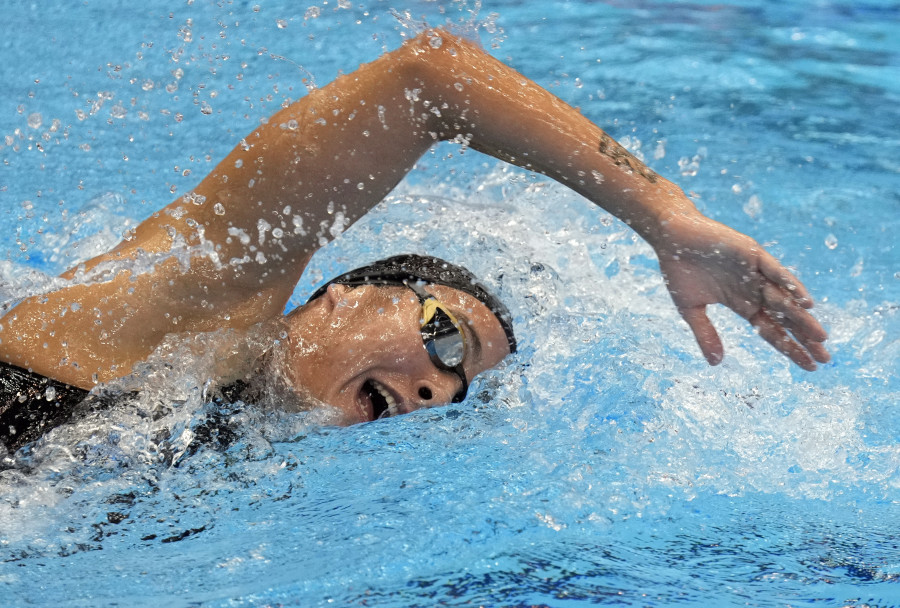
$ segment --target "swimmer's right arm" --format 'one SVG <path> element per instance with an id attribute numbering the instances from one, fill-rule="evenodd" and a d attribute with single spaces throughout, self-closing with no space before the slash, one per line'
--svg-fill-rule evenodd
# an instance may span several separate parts
<path id="1" fill-rule="evenodd" d="M 801 283 L 751 239 L 701 215 L 678 187 L 652 172 L 578 111 L 470 43 L 441 30 L 431 30 L 290 105 L 252 132 L 191 192 L 147 219 L 115 249 L 66 272 L 67 278 L 110 261 L 114 270 L 101 281 L 75 285 L 22 303 L 0 323 L 0 358 L 85 388 L 131 372 L 132 365 L 146 357 L 169 332 L 244 328 L 281 314 L 311 254 L 382 200 L 435 141 L 464 137 L 473 148 L 549 176 L 575 190 L 631 226 L 655 248 L 672 297 L 711 364 L 722 359 L 722 346 L 704 311 L 707 304 L 724 303 L 759 327 L 762 336 L 807 370 L 829 357 L 821 343 L 827 335 L 806 309 L 813 305 Z M 150 271 L 133 275 L 126 261 L 148 253 L 163 255 Z M 194 249 L 189 264 L 174 254 L 183 245 Z"/>
<path id="2" fill-rule="evenodd" d="M 707 361 L 716 366 L 725 354 L 720 338 L 706 314 L 706 305 L 722 303 L 749 321 L 766 341 L 801 367 L 810 371 L 831 358 L 824 346 L 827 333 L 809 311 L 814 303 L 802 283 L 753 239 L 701 214 L 678 186 L 653 172 L 580 112 L 466 41 L 448 37 L 441 31 L 422 35 L 418 55 L 419 83 L 432 107 L 440 108 L 440 116 L 429 117 L 429 128 L 443 140 L 461 136 L 475 149 L 548 176 L 573 189 L 628 224 L 655 248 L 672 300 L 691 329 Z M 434 36 L 447 37 L 437 50 L 431 43 Z"/>
<path id="3" fill-rule="evenodd" d="M 338 213 L 350 224 L 378 203 L 437 140 L 464 138 L 472 148 L 548 176 L 582 194 L 629 225 L 655 248 L 670 294 L 710 364 L 718 364 L 724 355 L 720 338 L 705 313 L 705 306 L 721 302 L 751 322 L 765 340 L 806 370 L 830 358 L 822 343 L 828 334 L 808 311 L 813 303 L 802 283 L 752 239 L 702 215 L 679 187 L 649 169 L 580 112 L 468 41 L 441 30 L 428 30 L 396 50 L 313 93 L 279 113 L 244 141 L 197 189 L 200 194 L 225 206 L 217 222 L 210 204 L 201 207 L 208 236 L 222 247 L 225 226 L 256 232 L 261 210 L 251 203 L 261 200 L 267 224 L 300 222 L 307 232 L 268 242 L 266 270 L 272 289 L 282 289 L 279 299 L 287 300 L 309 255 L 332 235 Z M 239 270 L 230 280 L 236 284 L 264 282 Z M 231 238 L 232 256 L 248 255 Z"/>

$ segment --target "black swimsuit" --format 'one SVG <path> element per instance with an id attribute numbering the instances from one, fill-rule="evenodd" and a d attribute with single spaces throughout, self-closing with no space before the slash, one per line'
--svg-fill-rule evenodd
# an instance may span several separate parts
<path id="1" fill-rule="evenodd" d="M 74 414 L 110 407 L 122 401 L 123 394 L 106 394 L 102 391 L 93 395 L 88 391 L 0 361 L 0 457 L 4 456 L 2 446 L 11 454 L 23 446 L 37 439 L 44 433 L 70 420 Z M 196 440 L 191 444 L 213 443 L 226 449 L 237 436 L 228 415 L 229 406 L 253 399 L 253 394 L 245 382 L 239 380 L 220 389 L 210 402 L 224 408 L 213 410 L 193 428 Z"/>
<path id="2" fill-rule="evenodd" d="M 24 445 L 38 438 L 45 432 L 67 421 L 70 417 L 75 407 L 87 397 L 89 391 L 56 381 L 36 373 L 0 361 L 0 444 L 4 445 L 9 452 L 14 452 Z"/>

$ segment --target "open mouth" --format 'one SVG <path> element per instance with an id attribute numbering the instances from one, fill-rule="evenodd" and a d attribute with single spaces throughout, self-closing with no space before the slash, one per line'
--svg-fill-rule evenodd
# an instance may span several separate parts
<path id="1" fill-rule="evenodd" d="M 398 415 L 399 409 L 395 399 L 384 386 L 373 380 L 366 380 L 362 386 L 362 391 L 371 401 L 373 408 L 373 420 Z"/>

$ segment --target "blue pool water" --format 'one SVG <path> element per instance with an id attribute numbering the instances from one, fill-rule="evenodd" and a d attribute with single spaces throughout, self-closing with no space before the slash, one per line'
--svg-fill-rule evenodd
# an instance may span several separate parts
<path id="1" fill-rule="evenodd" d="M 0 105 L 0 299 L 6 302 L 58 286 L 54 274 L 116 243 L 123 231 L 192 186 L 247 132 L 288 101 L 396 45 L 425 21 L 474 31 L 490 51 L 567 100 L 688 191 L 703 211 L 759 239 L 797 271 L 817 300 L 817 313 L 830 330 L 833 362 L 811 375 L 791 367 L 726 310 L 714 312 L 728 351 L 722 366 L 708 368 L 670 303 L 649 248 L 617 222 L 562 187 L 448 144 L 434 149 L 390 198 L 316 258 L 297 291 L 298 302 L 321 278 L 389 253 L 426 251 L 467 265 L 501 293 L 515 314 L 523 352 L 476 382 L 466 403 L 345 429 L 324 426 L 316 413 L 286 414 L 249 408 L 227 412 L 239 437 L 229 450 L 187 448 L 210 411 L 196 391 L 205 363 L 201 343 L 172 370 L 151 366 L 140 380 L 152 400 L 97 415 L 48 435 L 16 468 L 0 472 L 0 604 L 7 606 L 720 606 L 900 606 L 900 419 L 896 414 L 900 349 L 900 137 L 900 5 L 894 2 L 761 2 L 575 1 L 241 2 L 186 0 L 146 3 L 88 0 L 74 3 L 7 3 L 0 55 L 5 94 Z"/>

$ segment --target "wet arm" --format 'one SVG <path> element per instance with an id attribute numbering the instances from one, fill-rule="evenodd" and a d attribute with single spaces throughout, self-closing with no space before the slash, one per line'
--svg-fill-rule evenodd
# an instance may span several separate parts
<path id="1" fill-rule="evenodd" d="M 432 113 L 427 124 L 441 139 L 463 136 L 475 149 L 549 176 L 576 191 L 630 225 L 655 249 L 672 299 L 693 332 L 706 359 L 712 364 L 721 362 L 725 349 L 705 311 L 707 305 L 721 303 L 748 320 L 765 340 L 805 370 L 814 370 L 817 363 L 831 359 L 823 344 L 828 334 L 808 311 L 813 301 L 800 281 L 751 238 L 702 215 L 677 186 L 653 172 L 579 112 L 513 70 L 464 41 L 447 37 L 435 50 L 434 39 L 445 35 L 439 31 L 424 34 L 428 44 L 420 43 L 416 57 L 417 79 Z"/>
<path id="2" fill-rule="evenodd" d="M 655 247 L 674 299 L 711 363 L 720 359 L 721 344 L 702 312 L 706 303 L 724 302 L 748 319 L 756 318 L 762 334 L 797 362 L 808 367 L 812 360 L 806 352 L 824 339 L 824 331 L 801 308 L 811 304 L 801 284 L 749 239 L 701 216 L 677 186 L 651 172 L 578 111 L 466 41 L 439 30 L 430 31 L 276 113 L 238 145 L 193 191 L 149 218 L 115 249 L 69 272 L 69 276 L 107 262 L 126 268 L 121 262 L 148 253 L 168 253 L 182 246 L 193 252 L 189 265 L 173 258 L 156 263 L 150 271 L 133 277 L 130 270 L 118 270 L 112 279 L 71 287 L 22 303 L 0 325 L 0 357 L 83 387 L 130 372 L 132 364 L 146 357 L 169 331 L 203 331 L 225 326 L 243 328 L 280 314 L 311 255 L 381 200 L 435 141 L 464 137 L 473 148 L 557 179 L 626 222 Z M 725 242 L 739 253 L 708 269 L 707 250 Z M 691 247 L 700 261 L 689 268 L 681 258 L 678 242 L 708 233 Z M 736 289 L 741 277 L 764 275 L 774 288 Z M 768 309 L 788 318 L 787 326 L 759 313 L 763 292 L 769 293 Z M 784 338 L 783 327 L 800 330 L 805 349 Z M 828 357 L 820 345 L 816 360 Z"/>

